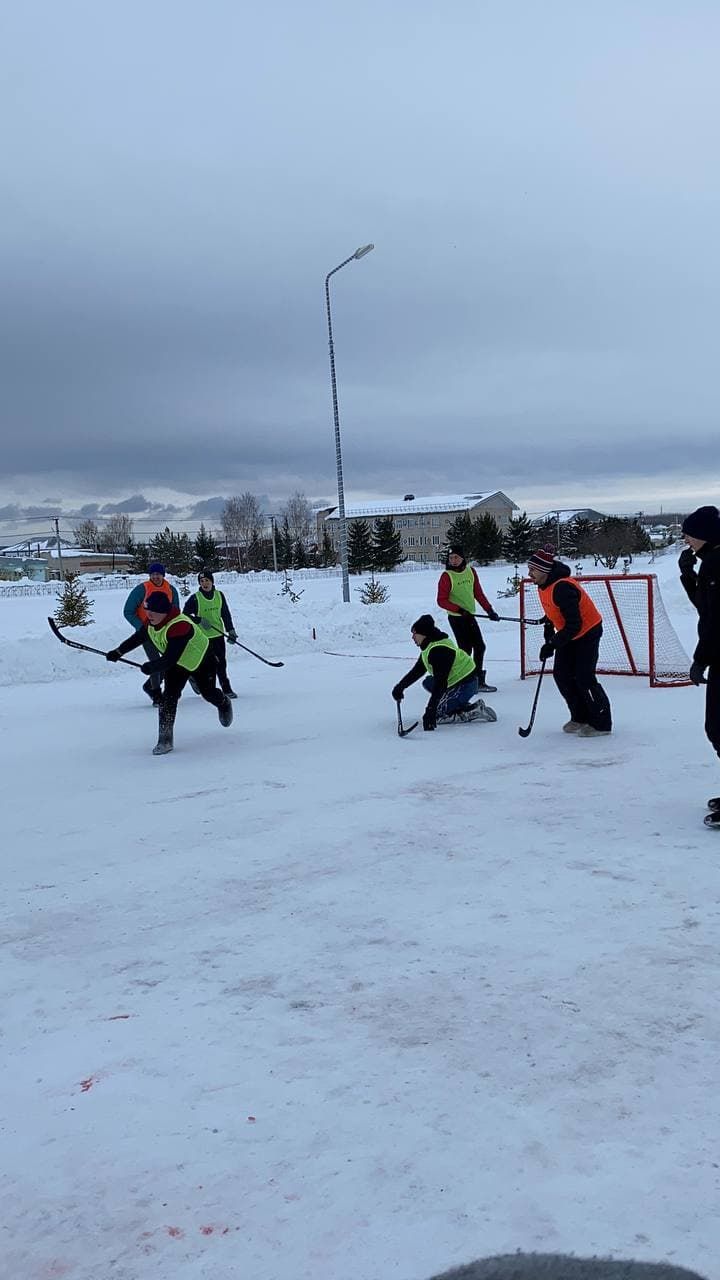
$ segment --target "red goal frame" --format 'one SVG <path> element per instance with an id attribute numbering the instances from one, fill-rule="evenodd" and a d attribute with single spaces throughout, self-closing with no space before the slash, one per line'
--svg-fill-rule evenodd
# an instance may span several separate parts
<path id="1" fill-rule="evenodd" d="M 576 579 L 580 584 L 594 582 L 604 583 L 607 588 L 607 596 L 630 669 L 622 671 L 597 665 L 597 673 L 605 675 L 628 675 L 648 678 L 652 688 L 683 687 L 691 683 L 686 672 L 689 668 L 690 659 L 688 657 L 686 671 L 658 676 L 656 662 L 655 600 L 654 591 L 659 588 L 655 574 L 582 574 Z M 625 583 L 635 581 L 645 583 L 646 593 L 648 636 L 648 670 L 640 670 L 630 644 L 617 599 L 613 589 L 613 583 Z M 537 585 L 529 578 L 522 578 L 520 585 L 520 646 L 521 680 L 539 672 L 539 667 L 528 660 L 525 620 L 531 617 L 537 622 L 537 617 L 527 611 L 527 588 L 537 589 Z"/>

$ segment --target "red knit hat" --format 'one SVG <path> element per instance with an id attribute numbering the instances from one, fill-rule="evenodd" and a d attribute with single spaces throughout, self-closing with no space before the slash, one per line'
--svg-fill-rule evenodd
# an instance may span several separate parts
<path id="1" fill-rule="evenodd" d="M 529 557 L 528 566 L 537 568 L 544 573 L 549 573 L 553 564 L 555 552 L 552 544 L 545 544 L 541 549 L 535 552 Z"/>

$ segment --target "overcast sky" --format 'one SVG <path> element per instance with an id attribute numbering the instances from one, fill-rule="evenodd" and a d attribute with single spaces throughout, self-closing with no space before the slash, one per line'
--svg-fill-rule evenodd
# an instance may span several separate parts
<path id="1" fill-rule="evenodd" d="M 128 0 L 113 6 L 92 0 L 27 0 L 4 9 L 0 32 L 0 267 L 1 508 L 122 503 L 135 493 L 167 510 L 250 488 L 275 505 L 299 487 L 312 499 L 334 497 L 335 467 L 323 285 L 326 272 L 368 240 L 376 250 L 333 277 L 333 312 L 347 498 L 502 488 L 523 506 L 686 507 L 718 498 L 718 409 L 720 6 L 716 0 L 391 0 L 276 0 L 263 6 L 231 0 Z"/>

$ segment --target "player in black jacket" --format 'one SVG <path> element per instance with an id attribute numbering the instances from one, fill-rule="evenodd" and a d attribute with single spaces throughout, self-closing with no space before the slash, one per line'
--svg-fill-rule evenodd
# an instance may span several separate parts
<path id="1" fill-rule="evenodd" d="M 720 756 L 720 513 L 715 506 L 705 506 L 698 509 L 686 518 L 682 527 L 686 548 L 679 557 L 682 585 L 698 613 L 698 640 L 689 674 L 695 686 L 703 683 L 707 669 L 705 716 L 705 732 L 716 753 Z M 705 819 L 706 825 L 720 828 L 720 796 L 711 799 L 707 804 L 711 811 Z M 696 572 L 696 556 L 700 563 Z"/>

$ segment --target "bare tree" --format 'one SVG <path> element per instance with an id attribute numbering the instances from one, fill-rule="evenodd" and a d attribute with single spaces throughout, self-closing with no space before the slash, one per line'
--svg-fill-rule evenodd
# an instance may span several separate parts
<path id="1" fill-rule="evenodd" d="M 309 536 L 313 521 L 312 509 L 303 492 L 296 491 L 281 510 L 281 516 L 287 519 L 289 529 L 293 540 L 305 543 Z"/>
<path id="2" fill-rule="evenodd" d="M 221 523 L 227 542 L 237 550 L 238 565 L 240 566 L 251 542 L 259 536 L 262 530 L 263 519 L 259 501 L 251 492 L 247 491 L 240 496 L 227 499 L 221 515 Z"/>
<path id="3" fill-rule="evenodd" d="M 100 531 L 97 542 L 98 549 L 104 551 L 126 551 L 133 541 L 134 522 L 127 514 L 113 514 L 109 519 L 105 527 Z"/>
<path id="4" fill-rule="evenodd" d="M 77 546 L 85 549 L 96 550 L 99 536 L 98 527 L 95 521 L 89 518 L 82 521 L 73 531 L 73 535 Z"/>

